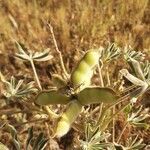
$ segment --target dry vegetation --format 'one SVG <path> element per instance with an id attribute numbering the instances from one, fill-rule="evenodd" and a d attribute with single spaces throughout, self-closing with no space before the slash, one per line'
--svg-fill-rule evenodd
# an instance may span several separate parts
<path id="1" fill-rule="evenodd" d="M 0 0 L 0 70 L 7 80 L 10 80 L 11 76 L 14 76 L 17 80 L 24 79 L 25 84 L 34 80 L 32 69 L 29 62 L 24 62 L 14 57 L 14 56 L 18 51 L 15 45 L 15 40 L 25 45 L 28 50 L 40 51 L 50 47 L 50 53 L 54 58 L 49 61 L 43 62 L 36 62 L 35 65 L 39 79 L 44 90 L 54 86 L 51 79 L 54 72 L 62 75 L 63 71 L 60 65 L 60 59 L 56 50 L 50 29 L 48 23 L 52 24 L 58 47 L 61 52 L 67 72 L 71 73 L 73 69 L 84 52 L 92 48 L 97 48 L 108 45 L 108 40 L 110 43 L 114 42 L 121 47 L 125 47 L 125 45 L 131 45 L 135 51 L 142 51 L 146 56 L 145 60 L 150 60 L 150 0 L 87 0 L 83 1 L 79 0 L 63 0 L 65 1 L 57 0 Z M 50 139 L 45 149 L 66 149 L 71 150 L 80 145 L 78 138 L 84 140 L 84 134 L 80 132 L 81 125 L 85 120 L 85 116 L 89 119 L 90 111 L 97 107 L 93 105 L 82 113 L 79 117 L 76 123 L 76 130 L 72 128 L 68 134 L 60 139 L 52 138 L 53 129 L 57 119 L 43 119 L 36 115 L 40 112 L 34 112 L 31 104 L 35 97 L 35 93 L 27 97 L 23 100 L 18 99 L 8 104 L 4 95 L 4 84 L 0 81 L 0 142 L 6 145 L 11 150 L 15 150 L 11 135 L 3 126 L 7 122 L 16 128 L 19 139 L 21 143 L 21 149 L 25 149 L 25 144 L 27 136 L 27 131 L 29 127 L 33 126 L 33 131 L 36 137 L 40 132 L 44 132 L 44 137 Z M 122 137 L 121 141 L 123 145 L 126 143 L 126 139 L 133 135 L 139 134 L 139 139 L 143 137 L 145 145 L 150 145 L 150 130 L 143 128 L 135 128 L 129 125 L 126 125 L 124 112 L 121 112 L 115 120 L 115 138 L 117 138 L 125 126 L 125 131 Z M 128 67 L 121 59 L 116 62 L 113 62 L 113 68 L 109 70 L 111 74 L 113 73 L 114 80 L 117 79 L 118 70 Z M 135 107 L 136 108 L 142 103 L 144 106 L 143 110 L 150 107 L 150 94 L 148 93 L 138 101 Z M 59 113 L 66 107 L 60 106 L 51 106 L 52 109 Z M 98 78 L 95 74 L 95 84 L 98 85 Z M 108 129 L 112 134 L 112 123 Z M 38 88 L 35 82 L 34 87 Z M 118 109 L 121 107 L 121 103 L 117 108 Z M 149 119 L 145 121 L 149 124 Z"/>

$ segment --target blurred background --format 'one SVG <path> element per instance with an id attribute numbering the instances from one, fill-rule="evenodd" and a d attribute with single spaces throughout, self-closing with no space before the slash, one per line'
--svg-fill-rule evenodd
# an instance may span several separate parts
<path id="1" fill-rule="evenodd" d="M 75 0 L 29 0 L 1 0 L 0 3 L 0 50 L 3 51 L 13 50 L 12 39 L 15 39 L 20 41 L 31 48 L 38 49 L 48 47 L 52 47 L 53 44 L 49 30 L 47 27 L 47 22 L 50 22 L 54 28 L 55 35 L 60 49 L 62 52 L 77 50 L 77 49 L 82 50 L 94 47 L 95 46 L 105 45 L 107 41 L 115 42 L 121 45 L 129 44 L 138 50 L 149 49 L 150 47 L 149 43 L 150 41 L 149 35 L 150 31 L 150 0 L 86 0 L 82 1 L 78 0 L 74 1 Z"/>
<path id="2" fill-rule="evenodd" d="M 57 41 L 58 46 L 63 55 L 65 63 L 69 65 L 67 66 L 68 70 L 72 70 L 73 65 L 69 62 L 75 62 L 76 60 L 74 56 L 79 54 L 80 51 L 85 51 L 91 48 L 103 46 L 107 45 L 108 41 L 111 42 L 116 42 L 120 46 L 130 45 L 136 50 L 144 51 L 148 56 L 150 45 L 150 0 L 87 0 L 83 1 L 77 0 L 76 1 L 72 0 L 29 0 L 0 0 L 0 67 L 4 72 L 7 71 L 8 75 L 11 70 L 15 73 L 19 73 L 16 72 L 18 64 L 16 64 L 13 56 L 16 51 L 16 48 L 14 43 L 14 39 L 22 43 L 29 49 L 40 51 L 45 48 L 49 47 L 53 53 L 55 48 L 49 28 L 47 23 L 51 23 L 54 29 L 54 33 Z M 57 62 L 56 58 L 52 66 L 54 67 Z M 12 68 L 12 64 L 16 68 L 14 69 Z"/>
<path id="3" fill-rule="evenodd" d="M 141 51 L 146 55 L 146 59 L 150 59 L 150 0 L 0 0 L 0 70 L 8 80 L 12 75 L 19 79 L 26 79 L 25 82 L 33 81 L 33 72 L 30 63 L 21 61 L 15 58 L 14 55 L 18 51 L 13 40 L 16 40 L 24 45 L 28 50 L 37 51 L 41 51 L 49 47 L 54 58 L 48 62 L 35 63 L 36 68 L 43 88 L 46 89 L 52 84 L 50 79 L 52 73 L 57 73 L 61 74 L 63 72 L 60 68 L 60 62 L 58 54 L 55 50 L 55 48 L 51 33 L 49 28 L 48 23 L 52 25 L 59 49 L 62 53 L 63 59 L 68 72 L 70 73 L 77 62 L 83 53 L 83 51 L 93 48 L 97 48 L 108 45 L 108 42 L 115 43 L 121 47 L 125 47 L 126 45 L 130 45 L 137 51 Z M 142 135 L 147 144 L 149 141 L 149 132 L 145 131 Z M 9 135 L 4 134 L 0 135 L 3 143 L 7 143 Z M 114 72 L 118 72 L 124 65 L 120 59 L 116 65 L 120 66 Z M 45 131 L 45 126 L 40 124 L 39 125 L 39 129 Z M 0 98 L 2 95 L 2 83 L 0 83 Z M 9 118 L 12 124 L 15 122 L 12 118 Z M 149 95 L 145 98 L 149 100 Z M 22 139 L 24 139 L 23 135 Z"/>

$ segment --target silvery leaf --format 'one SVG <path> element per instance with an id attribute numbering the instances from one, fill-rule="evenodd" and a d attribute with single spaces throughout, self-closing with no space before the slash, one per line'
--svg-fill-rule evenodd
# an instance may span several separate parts
<path id="1" fill-rule="evenodd" d="M 50 49 L 48 48 L 42 52 L 38 52 L 34 53 L 32 57 L 34 59 L 32 60 L 39 61 L 47 61 L 53 58 L 53 56 L 48 53 L 50 53 Z"/>
<path id="2" fill-rule="evenodd" d="M 146 57 L 145 56 L 142 52 L 136 51 L 135 52 L 131 46 L 126 46 L 124 49 L 124 56 L 125 60 L 129 61 L 129 58 L 133 58 L 133 59 L 141 61 L 142 60 Z"/>
<path id="3" fill-rule="evenodd" d="M 145 79 L 143 71 L 142 71 L 140 63 L 136 60 L 132 58 L 129 58 L 129 61 L 131 61 L 132 66 L 134 69 L 134 71 L 137 77 L 142 80 L 145 81 Z"/>
<path id="4" fill-rule="evenodd" d="M 124 69 L 120 70 L 120 73 L 132 83 L 135 85 L 140 86 L 145 86 L 146 83 L 145 82 L 141 80 L 129 73 L 127 69 Z"/>

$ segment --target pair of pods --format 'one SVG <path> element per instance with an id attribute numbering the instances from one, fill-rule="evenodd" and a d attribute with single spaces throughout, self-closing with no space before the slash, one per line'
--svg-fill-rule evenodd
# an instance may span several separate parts
<path id="1" fill-rule="evenodd" d="M 88 87 L 84 89 L 75 96 L 77 101 L 82 105 L 84 106 L 85 105 L 101 103 L 111 103 L 115 102 L 117 98 L 116 94 L 111 88 L 93 87 Z M 36 100 L 35 98 L 35 103 L 39 105 L 48 105 L 61 104 L 65 105 L 69 103 L 74 100 L 71 99 L 71 96 L 68 96 L 56 90 L 52 90 L 48 91 L 43 91 L 37 95 Z"/>
<path id="2" fill-rule="evenodd" d="M 54 90 L 48 91 L 44 91 L 40 93 L 39 94 L 36 98 L 35 101 L 36 104 L 41 105 L 46 105 L 63 104 L 68 104 L 67 108 L 66 109 L 63 113 L 57 125 L 56 131 L 55 134 L 56 137 L 61 137 L 66 134 L 69 130 L 71 126 L 71 125 L 76 119 L 80 112 L 81 112 L 82 106 L 91 104 L 102 103 L 100 102 L 107 103 L 113 103 L 117 101 L 117 97 L 115 92 L 112 89 L 108 88 L 94 87 L 90 87 L 84 89 L 80 92 L 77 94 L 76 99 L 70 99 L 72 98 L 68 96 L 63 94 L 58 91 Z"/>
<path id="3" fill-rule="evenodd" d="M 43 105 L 64 104 L 68 104 L 68 106 L 65 111 L 60 118 L 60 119 L 57 125 L 55 136 L 57 137 L 61 137 L 66 134 L 69 130 L 71 126 L 71 125 L 76 119 L 80 112 L 81 112 L 82 106 L 91 104 L 102 103 L 100 102 L 108 103 L 112 103 L 116 101 L 117 99 L 116 93 L 111 89 L 110 88 L 92 87 L 86 88 L 90 85 L 92 74 L 93 76 L 93 71 L 96 65 L 98 64 L 100 56 L 100 52 L 97 50 L 89 50 L 80 61 L 74 71 L 72 72 L 70 80 L 74 88 L 80 86 L 80 91 L 76 94 L 75 99 L 70 98 L 72 97 L 61 93 L 59 90 L 44 91 L 38 94 L 36 98 L 35 103 L 39 105 Z M 59 84 L 61 83 L 60 81 Z"/>

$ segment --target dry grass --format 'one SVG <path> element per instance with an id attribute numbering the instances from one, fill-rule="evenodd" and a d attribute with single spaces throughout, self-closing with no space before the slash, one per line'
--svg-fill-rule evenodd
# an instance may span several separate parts
<path id="1" fill-rule="evenodd" d="M 18 78 L 26 78 L 26 80 L 32 80 L 32 74 L 29 70 L 31 66 L 27 63 L 21 63 L 13 58 L 14 53 L 17 51 L 14 43 L 14 39 L 25 44 L 27 48 L 37 51 L 50 47 L 52 53 L 56 58 L 50 62 L 36 65 L 39 76 L 43 86 L 45 88 L 52 84 L 48 76 L 50 72 L 62 72 L 58 64 L 59 60 L 57 56 L 51 34 L 47 23 L 49 23 L 53 26 L 58 46 L 63 55 L 64 61 L 68 72 L 71 72 L 82 51 L 85 51 L 91 48 L 103 46 L 107 45 L 107 42 L 114 42 L 123 47 L 126 45 L 130 45 L 136 49 L 142 51 L 147 54 L 147 59 L 150 59 L 150 1 L 148 0 L 98 0 L 87 0 L 83 1 L 77 0 L 76 1 L 70 0 L 20 0 L 0 0 L 0 69 L 7 78 L 14 74 Z M 45 130 L 43 126 L 41 127 L 37 126 L 37 130 Z M 7 139 L 7 133 L 5 138 L 2 135 L 4 143 L 8 142 L 4 140 Z M 27 134 L 22 131 L 22 135 Z M 0 89 L 2 86 L 0 82 Z"/>

